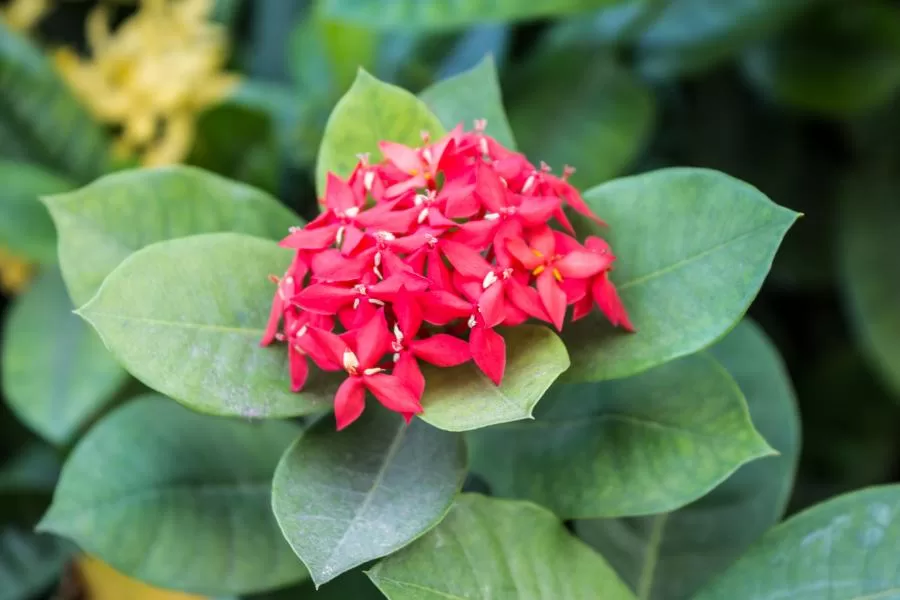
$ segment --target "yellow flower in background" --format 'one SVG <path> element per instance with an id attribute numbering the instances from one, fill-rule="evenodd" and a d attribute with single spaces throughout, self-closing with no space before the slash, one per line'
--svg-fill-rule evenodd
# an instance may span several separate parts
<path id="1" fill-rule="evenodd" d="M 0 17 L 11 30 L 22 32 L 26 32 L 32 29 L 49 11 L 51 7 L 51 0 L 14 0 L 4 8 L 0 10 Z"/>
<path id="2" fill-rule="evenodd" d="M 227 56 L 227 37 L 225 28 L 208 20 L 215 0 L 142 0 L 138 10 L 114 31 L 109 30 L 109 16 L 104 6 L 97 7 L 88 17 L 86 31 L 92 58 L 84 60 L 67 47 L 56 52 L 55 59 L 58 69 L 75 92 L 101 121 L 121 127 L 117 150 L 124 156 L 136 156 L 147 166 L 176 163 L 185 159 L 193 143 L 197 118 L 203 109 L 219 101 L 232 91 L 238 80 L 236 76 L 222 72 Z"/>
<path id="3" fill-rule="evenodd" d="M 0 291 L 12 294 L 17 294 L 23 291 L 31 280 L 35 272 L 33 265 L 26 261 L 12 254 L 0 245 Z"/>
<path id="4" fill-rule="evenodd" d="M 155 588 L 133 579 L 126 577 L 98 559 L 87 556 L 82 556 L 76 560 L 76 569 L 84 597 L 91 600 L 206 600 L 205 597 Z"/>

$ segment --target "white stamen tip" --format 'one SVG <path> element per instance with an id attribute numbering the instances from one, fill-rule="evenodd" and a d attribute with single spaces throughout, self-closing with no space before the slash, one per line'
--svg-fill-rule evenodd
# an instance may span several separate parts
<path id="1" fill-rule="evenodd" d="M 309 327 L 305 325 L 300 328 L 296 335 L 297 338 L 304 336 L 307 332 Z"/>
<path id="2" fill-rule="evenodd" d="M 426 195 L 422 194 L 417 194 L 414 198 L 414 202 L 415 206 L 421 206 L 428 198 Z"/>
<path id="3" fill-rule="evenodd" d="M 475 316 L 473 313 L 468 320 L 467 324 L 470 329 L 475 327 L 477 323 L 477 321 Z"/>
<path id="4" fill-rule="evenodd" d="M 399 362 L 400 358 L 400 354 L 399 352 L 393 354 L 393 362 Z"/>
<path id="5" fill-rule="evenodd" d="M 368 298 L 369 302 L 374 305 L 380 306 L 384 306 L 386 304 L 382 301 L 374 298 Z"/>
<path id="6" fill-rule="evenodd" d="M 353 206 L 345 210 L 344 213 L 345 216 L 350 218 L 354 218 L 359 214 L 360 210 L 361 209 L 357 206 Z"/>
<path id="7" fill-rule="evenodd" d="M 428 217 L 429 209 L 428 207 L 424 207 L 420 212 L 417 218 L 417 220 L 418 224 L 422 224 L 427 218 Z"/>
<path id="8" fill-rule="evenodd" d="M 396 339 L 401 342 L 404 338 L 404 336 L 401 330 L 400 329 L 398 324 L 395 324 L 393 330 Z"/>
<path id="9" fill-rule="evenodd" d="M 527 194 L 531 190 L 534 185 L 535 181 L 535 174 L 531 174 L 526 180 L 522 188 L 522 194 Z"/>
<path id="10" fill-rule="evenodd" d="M 431 148 L 425 148 L 423 149 L 422 154 L 423 158 L 430 164 L 433 160 L 433 155 L 430 149 Z"/>
<path id="11" fill-rule="evenodd" d="M 381 368 L 368 368 L 363 371 L 363 375 L 370 376 L 376 374 L 381 373 L 385 370 Z"/>
<path id="12" fill-rule="evenodd" d="M 382 260 L 382 254 L 379 250 L 374 256 L 374 265 L 376 268 L 380 267 Z"/>
<path id="13" fill-rule="evenodd" d="M 486 289 L 498 281 L 498 278 L 494 271 L 489 271 L 484 278 L 482 283 L 483 289 Z"/>
<path id="14" fill-rule="evenodd" d="M 478 131 L 482 132 L 486 129 L 487 125 L 487 120 L 485 119 L 478 119 L 474 121 L 474 127 L 476 131 Z"/>
<path id="15" fill-rule="evenodd" d="M 495 220 L 499 218 L 500 217 L 499 213 L 488 213 L 484 215 L 484 219 L 487 220 Z"/>
<path id="16" fill-rule="evenodd" d="M 339 228 L 336 235 L 336 241 L 338 245 L 342 245 L 343 243 L 343 239 L 345 228 L 342 224 Z"/>
<path id="17" fill-rule="evenodd" d="M 357 297 L 354 301 L 352 306 L 355 311 L 358 307 L 360 303 L 360 299 L 358 298 Z"/>
<path id="18" fill-rule="evenodd" d="M 349 349 L 345 349 L 342 358 L 342 364 L 345 370 L 350 373 L 355 373 L 356 369 L 360 366 L 359 361 L 356 355 Z"/>
<path id="19" fill-rule="evenodd" d="M 374 172 L 369 171 L 364 174 L 363 180 L 364 186 L 367 191 L 371 191 L 374 181 Z"/>

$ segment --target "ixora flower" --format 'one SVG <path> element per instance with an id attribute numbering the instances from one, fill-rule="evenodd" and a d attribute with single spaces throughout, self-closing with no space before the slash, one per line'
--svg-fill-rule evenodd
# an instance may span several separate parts
<path id="1" fill-rule="evenodd" d="M 366 392 L 408 420 L 422 411 L 421 401 L 427 385 L 419 362 L 443 368 L 472 361 L 497 385 L 501 384 L 506 366 L 506 344 L 496 327 L 518 325 L 530 319 L 545 321 L 562 330 L 568 306 L 573 306 L 573 319 L 582 318 L 597 306 L 614 325 L 634 330 L 609 275 L 616 257 L 607 243 L 596 236 L 579 243 L 563 210 L 565 206 L 602 224 L 567 179 L 571 170 L 556 178 L 544 164 L 538 169 L 522 155 L 506 149 L 484 133 L 485 122 L 477 122 L 474 131 L 465 132 L 461 126 L 433 143 L 425 133 L 418 149 L 387 141 L 379 144 L 385 160 L 372 165 L 364 155 L 347 180 L 329 173 L 320 216 L 305 227 L 293 229 L 280 245 L 295 250 L 295 259 L 285 275 L 276 279 L 277 289 L 263 345 L 279 340 L 289 345 L 291 388 L 302 391 L 308 372 L 307 358 L 321 369 L 348 374 L 334 398 L 338 430 L 350 425 L 363 411 Z M 550 227 L 555 219 L 561 229 Z"/>
<path id="2" fill-rule="evenodd" d="M 113 32 L 109 30 L 109 16 L 103 4 L 92 11 L 87 20 L 86 33 L 92 56 L 90 60 L 83 59 L 69 49 L 62 48 L 54 55 L 57 68 L 70 86 L 100 120 L 121 128 L 117 149 L 122 156 L 139 156 L 143 164 L 149 166 L 177 163 L 185 159 L 193 142 L 197 118 L 202 110 L 227 96 L 238 82 L 236 76 L 222 73 L 227 54 L 227 36 L 224 28 L 208 20 L 214 0 L 142 0 L 139 9 Z"/>

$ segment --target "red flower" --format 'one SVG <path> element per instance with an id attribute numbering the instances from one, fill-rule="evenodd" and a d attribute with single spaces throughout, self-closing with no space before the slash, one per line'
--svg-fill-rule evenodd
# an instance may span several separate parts
<path id="1" fill-rule="evenodd" d="M 386 406 L 408 418 L 422 411 L 420 401 L 427 385 L 419 361 L 447 368 L 471 360 L 496 386 L 502 383 L 506 365 L 506 342 L 494 327 L 515 326 L 531 319 L 545 320 L 561 330 L 568 305 L 573 305 L 573 321 L 582 318 L 597 306 L 614 325 L 634 329 L 608 274 L 615 259 L 606 241 L 590 236 L 582 246 L 574 237 L 550 229 L 551 220 L 573 231 L 563 209 L 564 204 L 600 223 L 568 179 L 571 169 L 555 178 L 546 166 L 536 169 L 525 156 L 507 149 L 485 133 L 485 122 L 477 122 L 475 131 L 465 133 L 461 126 L 433 143 L 423 134 L 424 145 L 415 149 L 389 141 L 379 144 L 385 160 L 372 165 L 364 155 L 347 181 L 329 173 L 322 202 L 323 213 L 304 228 L 294 228 L 281 244 L 296 251 L 294 262 L 282 278 L 275 278 L 277 288 L 262 343 L 287 342 L 291 389 L 301 391 L 309 373 L 308 359 L 324 371 L 345 371 L 348 376 L 334 399 L 338 428 L 344 428 L 362 413 L 367 390 Z"/>

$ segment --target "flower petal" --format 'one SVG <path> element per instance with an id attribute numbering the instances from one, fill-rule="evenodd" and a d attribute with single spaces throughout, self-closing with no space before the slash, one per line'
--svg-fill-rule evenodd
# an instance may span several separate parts
<path id="1" fill-rule="evenodd" d="M 608 272 L 604 272 L 596 278 L 592 287 L 592 293 L 595 301 L 600 309 L 614 326 L 621 326 L 628 331 L 633 332 L 635 331 L 625 308 L 614 285 L 608 277 Z"/>
<path id="2" fill-rule="evenodd" d="M 466 341 L 448 334 L 437 334 L 428 338 L 411 342 L 410 347 L 415 356 L 433 365 L 441 367 L 450 367 L 465 363 L 471 359 L 471 352 Z"/>
<path id="3" fill-rule="evenodd" d="M 369 376 L 363 377 L 363 382 L 372 393 L 385 407 L 396 412 L 419 414 L 423 410 L 419 400 L 411 389 L 407 387 L 399 377 L 392 375 L 376 374 Z"/>
<path id="4" fill-rule="evenodd" d="M 436 325 L 445 325 L 456 319 L 469 317 L 473 311 L 472 304 L 447 290 L 432 290 L 422 295 L 423 317 L 426 322 Z"/>
<path id="5" fill-rule="evenodd" d="M 411 175 L 417 175 L 423 166 L 421 158 L 415 149 L 409 147 L 399 143 L 388 141 L 381 141 L 378 145 L 384 157 L 405 173 Z"/>
<path id="6" fill-rule="evenodd" d="M 365 406 L 365 387 L 361 377 L 351 376 L 340 385 L 335 396 L 334 408 L 338 431 L 342 430 L 359 418 L 363 411 Z"/>
<path id="7" fill-rule="evenodd" d="M 485 162 L 479 161 L 477 165 L 475 194 L 478 198 L 483 206 L 490 212 L 497 213 L 502 212 L 509 204 L 508 197 L 509 191 L 503 183 L 499 175 Z"/>
<path id="8" fill-rule="evenodd" d="M 550 318 L 546 311 L 536 290 L 512 278 L 504 282 L 505 289 L 508 301 L 522 311 L 534 318 L 549 322 Z"/>
<path id="9" fill-rule="evenodd" d="M 469 344 L 473 359 L 476 364 L 496 385 L 500 385 L 504 374 L 506 361 L 506 346 L 504 338 L 492 329 L 487 329 L 479 325 L 471 329 Z"/>
<path id="10" fill-rule="evenodd" d="M 426 382 L 416 359 L 412 352 L 407 351 L 400 353 L 400 359 L 395 363 L 392 374 L 401 380 L 410 390 L 416 398 L 421 398 L 424 392 Z"/>
<path id="11" fill-rule="evenodd" d="M 353 332 L 355 343 L 356 354 L 360 364 L 360 369 L 366 369 L 375 367 L 379 361 L 390 349 L 392 337 L 388 329 L 383 309 L 379 309 L 363 326 Z"/>
<path id="12" fill-rule="evenodd" d="M 551 271 L 544 271 L 537 279 L 537 290 L 553 325 L 559 330 L 561 330 L 564 322 L 567 304 L 566 295 L 554 277 Z"/>
<path id="13" fill-rule="evenodd" d="M 548 258 L 552 257 L 555 253 L 556 247 L 554 232 L 550 227 L 545 225 L 534 230 L 530 239 L 530 244 L 531 248 L 541 253 L 543 257 Z"/>
<path id="14" fill-rule="evenodd" d="M 491 266 L 478 252 L 467 246 L 451 240 L 443 240 L 440 246 L 441 250 L 444 255 L 453 266 L 455 270 L 464 276 L 473 278 L 482 279 L 491 271 Z"/>
<path id="15" fill-rule="evenodd" d="M 504 291 L 503 286 L 499 281 L 495 281 L 493 284 L 483 291 L 478 301 L 478 306 L 487 327 L 492 328 L 502 323 L 505 318 L 505 312 Z"/>
<path id="16" fill-rule="evenodd" d="M 315 283 L 305 288 L 290 300 L 301 308 L 318 314 L 331 315 L 337 314 L 340 310 L 353 302 L 360 295 L 354 289 L 321 283 Z"/>
<path id="17" fill-rule="evenodd" d="M 325 205 L 336 214 L 341 214 L 350 208 L 359 207 L 361 203 L 348 183 L 330 171 L 327 175 L 325 198 Z"/>
<path id="18" fill-rule="evenodd" d="M 291 383 L 291 390 L 296 393 L 302 390 L 306 382 L 308 375 L 308 366 L 305 353 L 296 344 L 292 344 L 289 348 L 289 367 Z"/>
<path id="19" fill-rule="evenodd" d="M 307 228 L 294 230 L 278 244 L 282 247 L 303 250 L 322 250 L 332 245 L 335 241 L 340 225 L 334 224 L 313 229 Z"/>
<path id="20" fill-rule="evenodd" d="M 512 237 L 506 239 L 506 248 L 512 256 L 522 264 L 524 268 L 531 272 L 543 263 L 542 259 L 535 255 L 523 239 L 516 237 Z"/>

